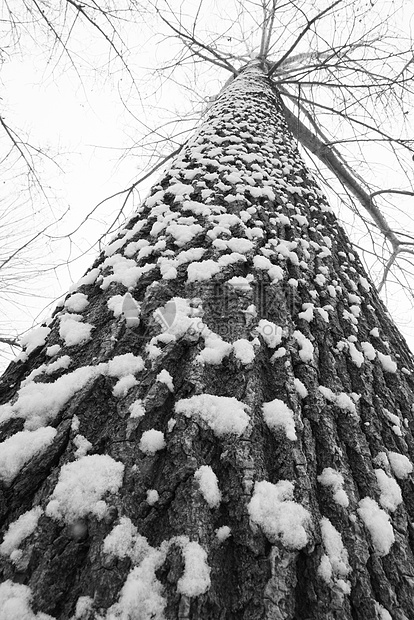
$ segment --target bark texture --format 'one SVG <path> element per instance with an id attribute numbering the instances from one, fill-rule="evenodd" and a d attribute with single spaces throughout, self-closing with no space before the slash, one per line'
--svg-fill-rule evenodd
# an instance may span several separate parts
<path id="1" fill-rule="evenodd" d="M 200 127 L 116 241 L 109 246 L 45 328 L 27 343 L 27 353 L 10 366 L 3 377 L 0 436 L 1 526 L 4 538 L 0 548 L 0 618 L 111 620 L 410 620 L 414 618 L 413 494 L 413 361 L 406 345 L 369 282 L 359 260 L 301 158 L 284 119 L 279 95 L 258 64 L 252 64 L 223 91 Z"/>

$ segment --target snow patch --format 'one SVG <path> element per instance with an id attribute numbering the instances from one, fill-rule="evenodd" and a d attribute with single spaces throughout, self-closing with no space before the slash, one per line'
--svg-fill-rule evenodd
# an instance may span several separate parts
<path id="1" fill-rule="evenodd" d="M 83 312 L 89 304 L 87 295 L 78 292 L 73 294 L 65 301 L 64 306 L 68 312 L 75 312 L 73 313 Z"/>
<path id="2" fill-rule="evenodd" d="M 91 613 L 93 609 L 93 602 L 94 602 L 92 598 L 88 596 L 80 596 L 78 599 L 76 604 L 74 620 L 85 620 L 91 617 Z"/>
<path id="3" fill-rule="evenodd" d="M 129 390 L 133 387 L 138 384 L 137 379 L 131 374 L 124 376 L 118 380 L 113 389 L 112 394 L 116 397 L 122 397 L 126 396 Z"/>
<path id="4" fill-rule="evenodd" d="M 122 517 L 119 523 L 104 540 L 104 552 L 120 558 L 130 557 L 135 566 L 129 574 L 120 594 L 119 600 L 107 611 L 106 620 L 125 620 L 135 618 L 142 620 L 165 620 L 164 613 L 166 602 L 162 595 L 162 585 L 156 576 L 156 572 L 162 565 L 167 557 L 167 553 L 171 545 L 178 545 L 182 551 L 184 563 L 184 571 L 177 583 L 177 591 L 185 596 L 194 597 L 206 592 L 210 586 L 210 569 L 207 563 L 207 554 L 198 542 L 191 541 L 185 536 L 172 537 L 169 541 L 164 541 L 158 549 L 152 548 L 148 543 L 146 539 L 138 534 L 137 529 L 127 517 Z"/>
<path id="5" fill-rule="evenodd" d="M 295 430 L 294 412 L 281 400 L 277 398 L 270 402 L 263 403 L 263 415 L 266 423 L 270 430 L 275 430 L 282 428 L 285 432 L 287 438 L 292 441 L 298 440 Z"/>
<path id="6" fill-rule="evenodd" d="M 64 314 L 59 317 L 60 319 L 59 335 L 63 339 L 66 346 L 75 346 L 79 344 L 82 344 L 90 340 L 91 336 L 91 332 L 94 326 L 88 323 L 82 323 L 83 318 L 81 315 L 71 314 Z"/>
<path id="7" fill-rule="evenodd" d="M 153 361 L 159 357 L 162 353 L 162 349 L 153 344 L 147 344 L 145 347 L 145 352 L 147 353 L 149 361 Z"/>
<path id="8" fill-rule="evenodd" d="M 234 289 L 242 291 L 247 293 L 247 292 L 251 291 L 251 287 L 250 284 L 252 280 L 252 276 L 251 278 L 239 276 L 235 276 L 228 280 L 227 279 L 227 284 L 233 287 Z"/>
<path id="9" fill-rule="evenodd" d="M 145 366 L 144 362 L 141 356 L 136 356 L 132 353 L 128 353 L 116 356 L 107 363 L 107 374 L 112 377 L 115 377 L 119 379 L 128 375 L 133 375 L 142 371 Z"/>
<path id="10" fill-rule="evenodd" d="M 329 388 L 320 385 L 318 388 L 319 390 L 328 401 L 333 402 L 337 406 L 343 410 L 348 411 L 352 414 L 357 415 L 355 404 L 350 396 L 344 392 L 336 394 Z"/>
<path id="11" fill-rule="evenodd" d="M 388 554 L 395 539 L 394 534 L 389 515 L 379 507 L 376 501 L 369 497 L 366 497 L 359 501 L 359 507 L 357 511 L 360 517 L 364 523 L 370 534 L 373 546 L 375 550 L 380 556 L 384 556 Z"/>
<path id="12" fill-rule="evenodd" d="M 151 506 L 155 505 L 159 500 L 159 492 L 154 489 L 148 489 L 146 495 L 146 499 L 147 503 Z"/>
<path id="13" fill-rule="evenodd" d="M 164 449 L 166 446 L 164 435 L 162 432 L 155 429 L 151 429 L 144 432 L 141 438 L 139 445 L 141 451 L 148 455 L 154 455 L 158 451 Z"/>
<path id="14" fill-rule="evenodd" d="M 195 471 L 194 476 L 198 483 L 200 491 L 210 508 L 216 508 L 220 505 L 221 499 L 221 493 L 219 489 L 217 477 L 211 467 L 207 465 L 203 465 Z"/>
<path id="15" fill-rule="evenodd" d="M 298 394 L 301 398 L 306 398 L 308 395 L 308 391 L 306 387 L 300 379 L 296 378 L 294 380 L 294 385 Z"/>
<path id="16" fill-rule="evenodd" d="M 89 285 L 95 283 L 96 280 L 100 273 L 100 267 L 92 269 L 86 274 L 77 281 L 77 282 L 70 286 L 69 291 L 70 292 L 76 291 L 79 288 L 84 285 Z"/>
<path id="17" fill-rule="evenodd" d="M 144 416 L 145 414 L 145 409 L 143 405 L 143 401 L 140 399 L 138 399 L 132 403 L 129 407 L 130 417 L 133 418 L 140 418 Z"/>
<path id="18" fill-rule="evenodd" d="M 376 476 L 381 495 L 379 501 L 383 508 L 391 512 L 395 511 L 399 504 L 403 501 L 400 487 L 394 478 L 389 477 L 382 469 L 375 469 L 374 472 Z"/>
<path id="19" fill-rule="evenodd" d="M 112 267 L 113 273 L 102 278 L 102 281 L 100 286 L 102 290 L 107 290 L 111 284 L 114 282 L 122 284 L 128 288 L 136 286 L 138 281 L 145 272 L 149 271 L 155 267 L 155 265 L 150 263 L 142 267 L 138 267 L 135 260 L 127 258 L 119 254 L 113 256 L 106 259 L 102 265 L 102 269 L 106 269 L 108 267 Z"/>
<path id="20" fill-rule="evenodd" d="M 168 226 L 165 231 L 167 235 L 171 235 L 174 239 L 174 243 L 179 247 L 182 247 L 188 243 L 190 243 L 195 236 L 200 233 L 203 229 L 201 225 L 197 224 L 186 225 L 184 224 L 173 223 Z"/>
<path id="21" fill-rule="evenodd" d="M 121 558 L 129 557 L 134 565 L 138 565 L 150 554 L 155 551 L 149 544 L 146 538 L 140 535 L 136 527 L 128 517 L 121 517 L 118 525 L 113 528 L 104 541 L 103 551 L 113 556 Z"/>
<path id="22" fill-rule="evenodd" d="M 176 412 L 184 415 L 189 418 L 192 417 L 203 420 L 211 429 L 217 437 L 223 437 L 229 435 L 234 435 L 239 436 L 244 432 L 248 425 L 250 419 L 246 412 L 247 405 L 232 397 L 222 397 L 209 394 L 202 394 L 200 395 L 195 395 L 187 399 L 183 399 L 178 401 L 175 406 Z"/>
<path id="23" fill-rule="evenodd" d="M 313 362 L 314 347 L 310 340 L 301 332 L 302 331 L 297 330 L 293 332 L 293 336 L 297 342 L 299 346 L 299 356 L 303 362 Z"/>
<path id="24" fill-rule="evenodd" d="M 48 375 L 52 374 L 58 370 L 68 368 L 71 363 L 71 359 L 69 355 L 64 355 L 59 358 L 54 362 L 47 364 L 43 364 L 33 370 L 21 383 L 21 388 L 29 383 L 36 377 L 44 373 Z"/>
<path id="25" fill-rule="evenodd" d="M 21 470 L 33 457 L 46 450 L 49 445 L 53 442 L 57 432 L 55 428 L 48 426 L 32 431 L 21 431 L 16 433 L 4 441 L 0 443 L 0 477 L 6 484 L 10 484 Z"/>
<path id="26" fill-rule="evenodd" d="M 0 554 L 11 557 L 12 560 L 19 559 L 21 552 L 19 549 L 21 543 L 34 532 L 37 526 L 39 518 L 43 513 L 41 506 L 37 506 L 24 513 L 15 521 L 10 524 L 4 536 L 3 541 L 0 546 Z"/>
<path id="27" fill-rule="evenodd" d="M 270 360 L 271 363 L 273 363 L 278 359 L 285 356 L 287 353 L 287 351 L 285 347 L 279 347 L 271 357 Z"/>
<path id="28" fill-rule="evenodd" d="M 278 265 L 274 265 L 267 257 L 256 255 L 253 260 L 253 264 L 256 269 L 264 270 L 267 271 L 269 277 L 272 283 L 274 282 L 276 283 L 284 279 L 284 272 L 282 268 Z"/>
<path id="29" fill-rule="evenodd" d="M 376 601 L 374 602 L 376 613 L 377 611 L 378 616 L 378 620 L 393 620 L 393 619 L 390 613 L 380 604 Z"/>
<path id="30" fill-rule="evenodd" d="M 410 460 L 405 455 L 392 451 L 388 451 L 387 455 L 391 468 L 395 476 L 400 479 L 405 479 L 411 474 L 413 470 L 413 466 Z"/>
<path id="31" fill-rule="evenodd" d="M 215 275 L 221 271 L 220 265 L 216 262 L 210 259 L 205 261 L 195 262 L 191 263 L 187 268 L 188 278 L 188 282 L 192 282 L 209 280 Z"/>
<path id="32" fill-rule="evenodd" d="M 318 482 L 323 486 L 330 488 L 333 492 L 333 498 L 336 503 L 341 506 L 345 508 L 349 506 L 349 500 L 347 494 L 343 488 L 344 484 L 344 479 L 342 474 L 331 467 L 328 467 L 323 469 L 321 474 L 317 478 Z"/>
<path id="33" fill-rule="evenodd" d="M 73 438 L 73 443 L 77 449 L 74 454 L 75 458 L 80 458 L 85 456 L 89 450 L 93 447 L 91 442 L 89 442 L 83 435 L 79 434 Z"/>
<path id="34" fill-rule="evenodd" d="M 11 580 L 7 580 L 0 585 L 0 620 L 54 620 L 51 616 L 42 612 L 33 613 L 30 605 L 32 597 L 32 593 L 30 587 L 22 584 L 12 582 Z"/>
<path id="35" fill-rule="evenodd" d="M 232 345 L 226 342 L 218 335 L 205 328 L 205 333 L 204 337 L 205 341 L 205 348 L 201 350 L 200 354 L 196 357 L 196 361 L 217 365 L 221 364 L 224 358 L 230 354 L 232 350 Z"/>
<path id="36" fill-rule="evenodd" d="M 48 327 L 43 326 L 39 327 L 24 335 L 20 339 L 20 344 L 24 349 L 26 354 L 28 355 L 37 348 L 44 345 L 46 341 L 47 337 L 50 333 L 51 329 Z"/>
<path id="37" fill-rule="evenodd" d="M 61 349 L 61 346 L 58 344 L 54 344 L 56 345 L 52 345 L 46 348 L 46 354 L 48 357 L 52 357 L 58 354 Z"/>
<path id="38" fill-rule="evenodd" d="M 230 537 L 231 533 L 231 528 L 228 526 L 224 525 L 220 527 L 215 531 L 216 536 L 220 543 L 224 542 L 226 539 Z"/>
<path id="39" fill-rule="evenodd" d="M 114 295 L 107 300 L 107 305 L 108 309 L 112 312 L 115 318 L 117 318 L 121 316 L 122 312 L 122 307 L 124 299 L 124 295 Z"/>
<path id="40" fill-rule="evenodd" d="M 166 601 L 162 595 L 163 589 L 162 583 L 157 579 L 156 572 L 160 567 L 164 560 L 164 554 L 148 545 L 148 550 L 146 555 L 139 565 L 134 567 L 129 573 L 120 593 L 119 600 L 108 609 L 105 620 L 125 620 L 129 619 L 150 620 L 165 620 L 164 609 L 165 611 Z"/>
<path id="41" fill-rule="evenodd" d="M 364 355 L 367 359 L 371 361 L 375 359 L 376 355 L 376 351 L 372 344 L 366 341 L 364 341 L 360 343 Z"/>
<path id="42" fill-rule="evenodd" d="M 361 367 L 364 362 L 364 355 L 358 350 L 353 342 L 348 342 L 348 348 L 352 362 L 359 368 Z"/>
<path id="43" fill-rule="evenodd" d="M 161 383 L 165 384 L 170 392 L 174 392 L 174 388 L 173 379 L 169 372 L 165 369 L 163 369 L 157 375 L 156 380 Z"/>
<path id="44" fill-rule="evenodd" d="M 250 364 L 254 360 L 255 356 L 254 348 L 252 344 L 246 339 L 241 338 L 233 342 L 233 349 L 235 357 L 244 365 Z"/>
<path id="45" fill-rule="evenodd" d="M 248 505 L 248 510 L 251 520 L 261 528 L 271 543 L 275 543 L 279 540 L 289 549 L 301 549 L 308 543 L 306 528 L 311 522 L 311 515 L 305 508 L 293 500 L 294 485 L 291 481 L 283 480 L 275 484 L 266 481 L 256 482 L 253 495 Z"/>
<path id="46" fill-rule="evenodd" d="M 103 552 L 121 559 L 128 557 L 137 562 L 142 558 L 142 552 L 147 553 L 149 546 L 145 538 L 140 536 L 136 528 L 128 517 L 122 516 L 117 524 L 105 538 L 103 544 Z"/>
<path id="47" fill-rule="evenodd" d="M 190 597 L 195 597 L 205 593 L 209 589 L 211 584 L 210 575 L 211 570 L 207 562 L 207 554 L 197 541 L 190 541 L 183 545 L 182 551 L 185 565 L 184 572 L 177 583 L 177 591 L 183 595 Z"/>
<path id="48" fill-rule="evenodd" d="M 257 332 L 261 335 L 263 339 L 269 348 L 274 348 L 280 344 L 282 339 L 282 328 L 276 325 L 272 322 L 265 319 L 261 319 L 258 324 L 256 328 Z"/>
<path id="49" fill-rule="evenodd" d="M 359 281 L 360 285 L 365 292 L 369 292 L 369 291 L 371 287 L 366 278 L 362 276 L 359 276 Z"/>
<path id="50" fill-rule="evenodd" d="M 99 519 L 103 518 L 107 511 L 107 505 L 101 498 L 107 493 L 116 493 L 122 485 L 124 465 L 116 461 L 108 455 L 87 455 L 76 461 L 63 465 L 60 472 L 58 481 L 46 509 L 46 515 L 52 518 L 70 523 L 89 514 L 93 514 Z"/>
<path id="51" fill-rule="evenodd" d="M 312 303 L 303 303 L 302 306 L 303 311 L 298 314 L 298 318 L 306 321 L 309 322 L 313 321 L 314 317 L 314 304 Z"/>
<path id="52" fill-rule="evenodd" d="M 396 373 L 397 369 L 397 363 L 392 360 L 390 355 L 387 355 L 377 351 L 377 355 L 380 362 L 383 368 L 386 372 L 392 373 Z"/>
<path id="53" fill-rule="evenodd" d="M 350 584 L 346 579 L 351 570 L 348 557 L 348 553 L 343 544 L 342 538 L 340 534 L 329 520 L 325 517 L 320 520 L 322 540 L 324 548 L 326 553 L 322 556 L 320 565 L 318 569 L 318 573 L 325 582 L 336 586 L 345 594 L 349 594 L 351 590 Z"/>

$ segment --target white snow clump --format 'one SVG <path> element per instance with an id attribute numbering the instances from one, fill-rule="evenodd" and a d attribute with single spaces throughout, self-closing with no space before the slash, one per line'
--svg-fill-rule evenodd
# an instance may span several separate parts
<path id="1" fill-rule="evenodd" d="M 55 428 L 48 426 L 32 431 L 21 431 L 14 434 L 4 441 L 0 443 L 0 478 L 8 484 L 11 483 L 26 463 L 32 458 L 46 449 L 53 441 L 57 432 Z"/>
<path id="2" fill-rule="evenodd" d="M 217 437 L 223 437 L 227 435 L 234 435 L 239 436 L 244 432 L 248 425 L 250 419 L 246 412 L 247 405 L 239 401 L 233 397 L 222 397 L 209 394 L 202 394 L 200 395 L 195 395 L 187 399 L 183 399 L 178 401 L 175 406 L 176 412 L 185 416 L 198 418 L 204 421 L 211 429 Z"/>
<path id="3" fill-rule="evenodd" d="M 221 493 L 219 489 L 217 477 L 211 467 L 207 465 L 203 465 L 196 470 L 194 476 L 198 483 L 200 491 L 210 508 L 217 508 L 221 501 Z"/>
<path id="4" fill-rule="evenodd" d="M 151 429 L 144 432 L 140 440 L 139 447 L 141 451 L 148 455 L 153 455 L 158 451 L 164 449 L 166 446 L 164 435 L 162 432 L 155 429 Z"/>
<path id="5" fill-rule="evenodd" d="M 395 539 L 394 534 L 389 515 L 379 507 L 376 501 L 369 497 L 366 497 L 359 501 L 359 507 L 357 511 L 360 517 L 369 531 L 374 549 L 380 556 L 384 556 L 388 554 Z"/>
<path id="6" fill-rule="evenodd" d="M 93 514 L 99 519 L 103 518 L 107 511 L 107 504 L 101 499 L 107 492 L 116 493 L 122 485 L 124 466 L 121 462 L 116 461 L 108 455 L 96 455 L 85 456 L 76 461 L 65 464 L 61 469 L 58 481 L 45 511 L 47 516 L 70 523 L 89 514 Z"/>
<path id="7" fill-rule="evenodd" d="M 263 415 L 266 423 L 270 430 L 275 430 L 281 428 L 285 431 L 286 436 L 289 440 L 293 441 L 297 440 L 297 437 L 295 428 L 294 413 L 282 400 L 277 398 L 270 402 L 263 403 Z"/>
<path id="8" fill-rule="evenodd" d="M 293 501 L 294 484 L 286 479 L 273 484 L 267 481 L 256 482 L 253 495 L 248 505 L 248 510 L 251 521 L 257 524 L 264 532 L 270 542 L 275 542 L 280 539 L 283 545 L 289 549 L 301 549 L 307 544 L 308 540 L 306 529 L 311 520 L 311 515 L 303 506 Z"/>

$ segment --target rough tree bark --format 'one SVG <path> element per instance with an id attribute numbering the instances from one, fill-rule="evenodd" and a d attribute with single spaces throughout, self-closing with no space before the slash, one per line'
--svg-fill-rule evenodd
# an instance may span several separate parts
<path id="1" fill-rule="evenodd" d="M 213 620 L 414 619 L 413 493 L 413 361 L 407 347 L 369 281 L 346 236 L 302 160 L 284 119 L 280 97 L 258 62 L 254 62 L 229 84 L 208 112 L 204 122 L 115 242 L 111 243 L 49 323 L 28 340 L 26 354 L 8 368 L 2 381 L 0 464 L 2 524 L 0 618 L 140 620 L 182 619 Z"/>

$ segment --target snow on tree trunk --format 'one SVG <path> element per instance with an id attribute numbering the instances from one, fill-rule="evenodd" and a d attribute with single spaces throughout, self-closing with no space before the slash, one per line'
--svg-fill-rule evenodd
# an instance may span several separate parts
<path id="1" fill-rule="evenodd" d="M 225 90 L 207 113 L 205 120 L 123 231 L 72 291 L 49 324 L 26 338 L 26 352 L 3 376 L 0 436 L 1 517 L 2 521 L 0 608 L 1 619 L 201 620 L 412 619 L 414 586 L 413 399 L 412 359 L 321 192 L 304 165 L 286 125 L 279 96 L 258 65 L 253 62 Z"/>

